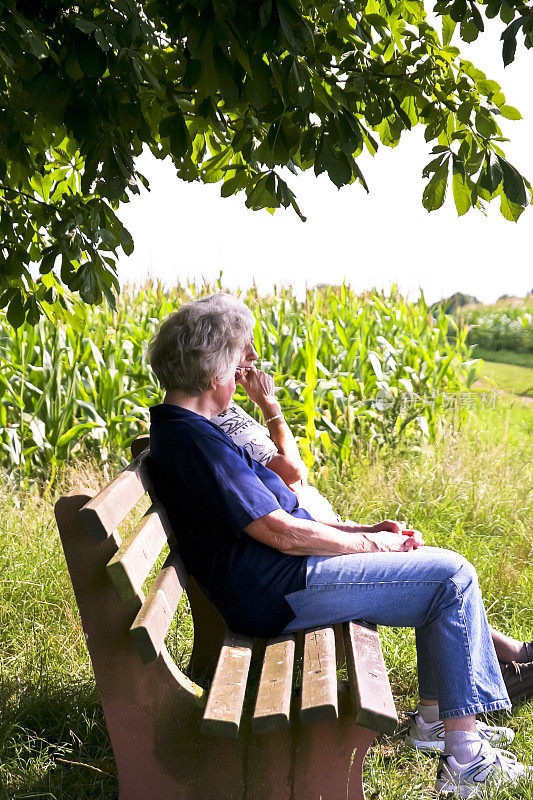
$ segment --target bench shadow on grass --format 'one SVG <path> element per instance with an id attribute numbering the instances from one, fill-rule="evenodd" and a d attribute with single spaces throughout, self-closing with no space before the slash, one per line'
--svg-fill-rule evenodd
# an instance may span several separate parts
<path id="1" fill-rule="evenodd" d="M 29 797 L 45 800 L 112 800 L 118 799 L 118 784 L 115 763 L 98 695 L 93 684 L 77 684 L 59 687 L 26 685 L 11 682 L 0 685 L 0 800 L 24 800 Z"/>

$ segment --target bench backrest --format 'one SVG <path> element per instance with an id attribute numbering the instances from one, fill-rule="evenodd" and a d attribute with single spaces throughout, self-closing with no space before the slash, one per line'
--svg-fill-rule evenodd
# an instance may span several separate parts
<path id="1" fill-rule="evenodd" d="M 164 510 L 159 503 L 154 502 L 128 538 L 123 542 L 117 529 L 151 489 L 147 466 L 149 438 L 143 437 L 135 441 L 132 451 L 137 454 L 132 463 L 114 480 L 84 506 L 80 511 L 85 526 L 97 539 L 113 537 L 118 548 L 107 565 L 107 572 L 122 600 L 126 601 L 138 596 L 141 607 L 131 627 L 131 634 L 144 661 L 154 660 L 160 654 L 165 639 L 187 582 L 187 572 L 180 556 L 174 546 L 145 598 L 142 587 L 166 544 L 175 545 L 175 540 Z"/>

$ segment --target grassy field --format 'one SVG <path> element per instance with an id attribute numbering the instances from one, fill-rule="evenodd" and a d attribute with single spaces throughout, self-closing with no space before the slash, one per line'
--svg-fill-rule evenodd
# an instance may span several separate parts
<path id="1" fill-rule="evenodd" d="M 515 353 L 511 351 L 483 351 L 476 348 L 475 355 L 483 360 L 483 364 L 478 371 L 478 384 L 479 388 L 493 389 L 506 394 L 520 396 L 524 398 L 533 398 L 533 354 L 521 353 Z"/>
<path id="2" fill-rule="evenodd" d="M 476 358 L 480 358 L 486 361 L 500 363 L 504 363 L 533 369 L 533 353 L 516 352 L 511 350 L 487 350 L 476 346 L 473 350 L 473 354 Z"/>
<path id="3" fill-rule="evenodd" d="M 4 491 L 0 495 L 0 668 L 1 694 L 0 749 L 0 800 L 35 798 L 46 800 L 116 800 L 118 793 L 113 759 L 52 514 L 54 498 L 33 489 L 21 495 Z M 342 514 L 361 521 L 376 521 L 384 517 L 408 520 L 410 525 L 423 531 L 428 543 L 451 547 L 465 554 L 477 567 L 491 623 L 520 638 L 532 638 L 533 624 L 533 407 L 503 398 L 492 408 L 486 405 L 472 410 L 458 428 L 450 424 L 440 430 L 437 442 L 418 452 L 366 458 L 350 468 L 322 467 L 316 481 Z M 392 738 L 382 738 L 371 750 L 364 771 L 368 798 L 418 800 L 433 797 L 436 759 L 410 751 L 402 744 L 405 727 Z M 382 630 L 382 641 L 400 717 L 415 704 L 416 679 L 413 635 L 402 630 Z M 500 714 L 494 718 L 511 726 L 518 734 L 511 748 L 520 759 L 533 763 L 533 701 L 519 706 L 509 718 Z M 182 666 L 186 663 L 191 644 L 190 621 L 184 607 L 180 623 L 170 634 L 169 647 Z M 64 488 L 78 481 L 95 488 L 101 477 L 89 464 L 62 476 Z M 492 792 L 493 799 L 532 800 L 533 786 Z"/>

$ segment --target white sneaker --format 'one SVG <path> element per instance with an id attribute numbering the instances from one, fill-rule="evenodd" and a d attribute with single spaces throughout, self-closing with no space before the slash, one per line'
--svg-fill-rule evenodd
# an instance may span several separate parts
<path id="1" fill-rule="evenodd" d="M 426 751 L 443 751 L 445 734 L 443 722 L 426 723 L 418 713 L 412 713 L 409 731 L 405 741 L 408 745 L 416 749 Z M 506 746 L 513 741 L 515 734 L 512 729 L 506 727 L 490 726 L 477 719 L 476 725 L 479 736 L 493 747 Z"/>
<path id="2" fill-rule="evenodd" d="M 508 752 L 496 749 L 484 741 L 477 757 L 465 764 L 459 764 L 452 755 L 442 755 L 439 759 L 435 788 L 438 793 L 452 793 L 462 798 L 468 798 L 482 794 L 489 785 L 496 786 L 502 783 L 515 783 L 523 779 L 533 779 L 533 771 L 530 767 L 518 762 L 515 756 Z"/>

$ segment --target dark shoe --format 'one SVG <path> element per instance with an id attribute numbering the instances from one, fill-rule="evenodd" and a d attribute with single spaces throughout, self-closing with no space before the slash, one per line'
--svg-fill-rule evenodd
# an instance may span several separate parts
<path id="1" fill-rule="evenodd" d="M 525 660 L 528 662 L 533 662 L 533 640 L 531 640 L 531 641 L 523 643 L 526 652 L 526 656 L 527 656 Z"/>
<path id="2" fill-rule="evenodd" d="M 504 682 L 511 700 L 523 699 L 533 695 L 533 661 L 525 663 L 520 663 L 512 662 L 500 665 Z"/>

